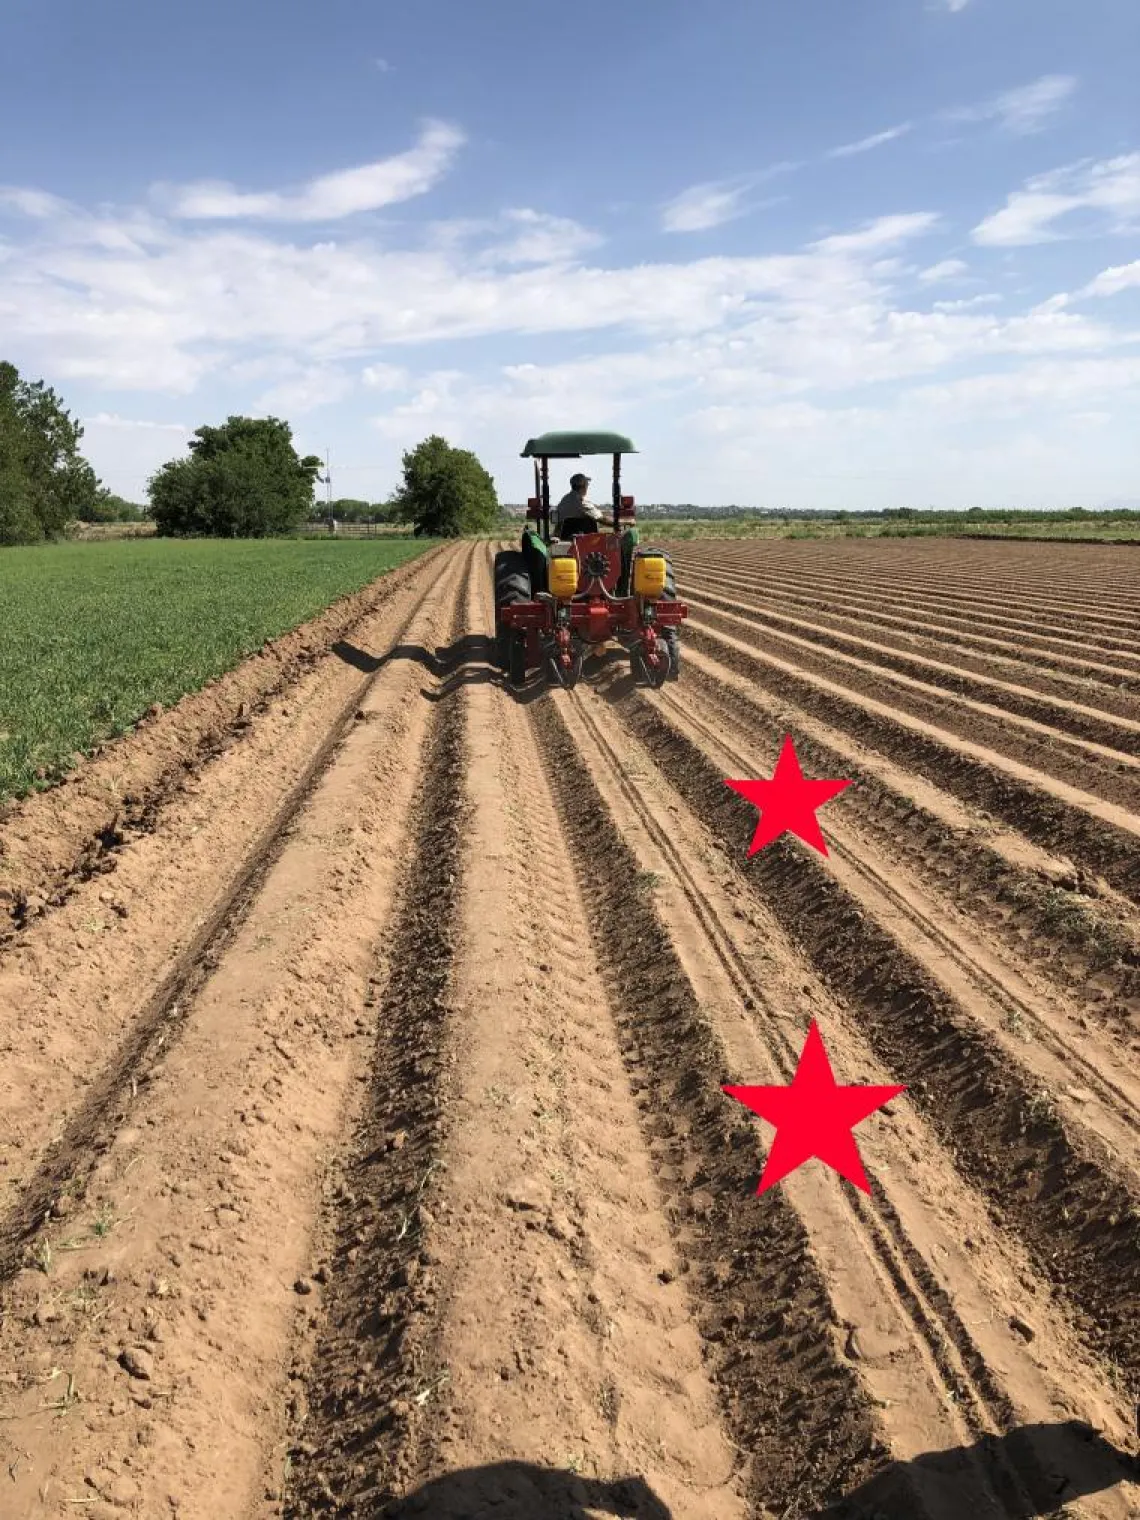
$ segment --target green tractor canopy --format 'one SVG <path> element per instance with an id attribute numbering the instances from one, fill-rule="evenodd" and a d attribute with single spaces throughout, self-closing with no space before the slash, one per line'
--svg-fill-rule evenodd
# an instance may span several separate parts
<path id="1" fill-rule="evenodd" d="M 602 454 L 618 455 L 638 452 L 628 437 L 617 433 L 588 431 L 561 431 L 547 433 L 528 441 L 520 457 L 547 458 L 575 458 L 583 455 Z"/>

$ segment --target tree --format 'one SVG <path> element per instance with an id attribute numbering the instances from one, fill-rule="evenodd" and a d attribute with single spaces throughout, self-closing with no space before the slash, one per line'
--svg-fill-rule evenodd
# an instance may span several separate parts
<path id="1" fill-rule="evenodd" d="M 69 521 L 82 516 L 95 500 L 99 488 L 96 474 L 78 451 L 83 429 L 64 407 L 55 392 L 43 382 L 23 381 L 14 365 L 0 361 L 0 543 L 33 542 L 60 535 Z"/>
<path id="2" fill-rule="evenodd" d="M 150 510 L 160 534 L 259 537 L 289 532 L 304 521 L 312 507 L 313 485 L 322 464 L 316 456 L 299 457 L 294 449 L 290 425 L 276 418 L 259 419 L 231 416 L 223 426 L 201 426 L 189 442 L 190 457 L 169 461 L 149 481 Z"/>
<path id="3" fill-rule="evenodd" d="M 140 507 L 111 492 L 106 488 L 100 488 L 93 502 L 79 514 L 80 520 L 90 523 L 104 524 L 111 523 L 139 522 L 143 520 L 144 510 Z"/>
<path id="4" fill-rule="evenodd" d="M 471 451 L 453 448 L 442 436 L 432 435 L 403 455 L 403 481 L 391 504 L 390 521 L 413 524 L 417 536 L 457 537 L 491 528 L 498 515 L 498 502 L 492 478 Z"/>

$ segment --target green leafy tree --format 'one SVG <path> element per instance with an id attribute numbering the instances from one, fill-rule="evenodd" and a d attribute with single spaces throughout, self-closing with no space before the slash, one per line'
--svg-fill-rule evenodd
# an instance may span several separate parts
<path id="1" fill-rule="evenodd" d="M 498 517 L 498 503 L 493 480 L 472 451 L 453 448 L 442 436 L 432 435 L 403 455 L 403 481 L 391 504 L 389 521 L 413 524 L 417 536 L 457 537 L 490 529 Z"/>
<path id="2" fill-rule="evenodd" d="M 59 536 L 68 522 L 84 516 L 95 500 L 99 487 L 94 471 L 78 451 L 83 429 L 64 407 L 56 393 L 42 381 L 23 381 L 14 365 L 0 361 L 0 543 L 26 543 Z"/>
<path id="3" fill-rule="evenodd" d="M 316 456 L 297 456 L 289 424 L 276 418 L 259 419 L 231 416 L 223 426 L 202 426 L 189 442 L 190 456 L 168 462 L 149 481 L 150 511 L 160 534 L 253 537 L 262 537 L 289 532 L 301 524 L 312 510 L 314 482 L 322 464 Z"/>

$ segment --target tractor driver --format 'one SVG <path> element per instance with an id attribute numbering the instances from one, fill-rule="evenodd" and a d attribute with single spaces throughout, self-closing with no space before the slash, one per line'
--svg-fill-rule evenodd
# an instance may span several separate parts
<path id="1" fill-rule="evenodd" d="M 578 534 L 598 532 L 602 522 L 602 512 L 596 505 L 589 501 L 587 493 L 591 478 L 581 473 L 575 473 L 570 480 L 570 490 L 559 502 L 556 509 L 556 529 L 559 538 L 566 539 Z"/>

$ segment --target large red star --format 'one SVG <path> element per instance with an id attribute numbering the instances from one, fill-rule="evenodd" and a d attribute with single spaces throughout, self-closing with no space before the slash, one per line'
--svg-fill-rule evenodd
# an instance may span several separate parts
<path id="1" fill-rule="evenodd" d="M 808 779 L 803 776 L 791 735 L 786 735 L 774 774 L 770 779 L 748 780 L 726 780 L 727 785 L 761 809 L 761 815 L 748 853 L 750 857 L 785 832 L 791 832 L 826 856 L 828 852 L 814 812 L 851 783 L 845 779 Z"/>
<path id="2" fill-rule="evenodd" d="M 870 1187 L 851 1129 L 906 1088 L 901 1085 L 837 1085 L 818 1026 L 813 1019 L 791 1085 L 781 1086 L 724 1086 L 722 1090 L 777 1128 L 757 1191 L 764 1192 L 812 1157 L 817 1157 L 869 1195 Z"/>

